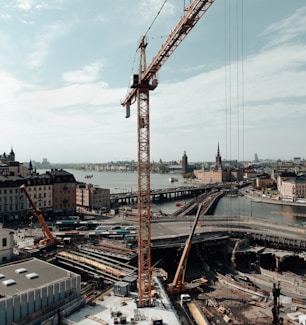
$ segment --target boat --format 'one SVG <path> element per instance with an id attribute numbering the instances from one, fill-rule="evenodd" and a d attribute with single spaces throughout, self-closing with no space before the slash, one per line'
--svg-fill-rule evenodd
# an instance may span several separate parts
<path id="1" fill-rule="evenodd" d="M 85 175 L 84 178 L 88 179 L 93 177 L 93 175 Z"/>
<path id="2" fill-rule="evenodd" d="M 176 202 L 176 206 L 179 207 L 181 207 L 185 205 L 185 202 Z"/>
<path id="3" fill-rule="evenodd" d="M 176 182 L 179 180 L 173 177 L 169 177 L 169 182 L 173 183 L 171 182 Z"/>

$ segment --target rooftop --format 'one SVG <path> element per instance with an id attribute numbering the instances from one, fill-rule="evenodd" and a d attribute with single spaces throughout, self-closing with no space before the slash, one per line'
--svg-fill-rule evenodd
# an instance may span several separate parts
<path id="1" fill-rule="evenodd" d="M 28 290 L 34 289 L 63 279 L 71 277 L 76 275 L 74 273 L 70 272 L 51 264 L 35 258 L 33 258 L 26 260 L 12 263 L 0 266 L 0 297 L 16 295 Z"/>
<path id="2" fill-rule="evenodd" d="M 115 324 L 115 321 L 119 321 L 118 324 L 120 324 L 120 318 L 125 318 L 128 324 L 132 322 L 133 318 L 137 325 L 138 324 L 147 325 L 152 324 L 152 320 L 161 319 L 164 325 L 182 325 L 175 311 L 158 279 L 155 279 L 154 290 L 158 291 L 159 295 L 155 302 L 155 306 L 151 307 L 137 308 L 135 300 L 137 297 L 137 292 L 131 292 L 127 297 L 123 297 L 114 295 L 114 291 L 110 291 L 96 300 L 94 304 L 85 307 L 68 317 L 69 321 L 79 325 L 96 325 L 97 323 L 104 324 Z"/>

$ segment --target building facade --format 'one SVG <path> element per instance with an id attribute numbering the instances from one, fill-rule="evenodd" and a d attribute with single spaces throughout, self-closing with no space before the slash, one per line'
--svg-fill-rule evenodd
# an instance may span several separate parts
<path id="1" fill-rule="evenodd" d="M 2 225 L 0 223 L 0 264 L 3 264 L 12 261 L 14 257 L 14 251 L 13 253 L 14 245 L 14 232 L 9 229 L 3 229 Z"/>
<path id="2" fill-rule="evenodd" d="M 51 171 L 45 174 L 51 178 L 51 182 L 53 186 L 53 213 L 60 215 L 73 215 L 76 210 L 76 189 L 77 183 L 74 176 L 70 173 L 62 169 L 59 170 L 55 169 L 51 169 Z"/>
<path id="3" fill-rule="evenodd" d="M 15 160 L 15 154 L 13 150 L 13 148 L 11 148 L 11 150 L 9 154 L 4 153 L 0 155 L 0 163 L 3 164 L 8 164 L 10 162 L 14 162 Z"/>
<path id="4" fill-rule="evenodd" d="M 222 162 L 222 158 L 220 154 L 219 143 L 217 149 L 217 154 L 215 158 L 215 164 L 211 166 L 212 167 L 208 169 L 194 170 L 194 173 L 197 179 L 202 182 L 208 184 L 227 182 L 238 182 L 243 180 L 243 170 L 239 168 L 235 168 L 231 167 L 224 168 Z"/>
<path id="5" fill-rule="evenodd" d="M 0 223 L 7 225 L 20 224 L 24 223 L 28 224 L 33 213 L 32 207 L 20 186 L 24 184 L 27 186 L 28 190 L 36 205 L 41 211 L 45 218 L 50 218 L 62 215 L 73 215 L 76 211 L 76 188 L 77 182 L 72 174 L 62 170 L 52 170 L 41 175 L 33 172 L 26 177 L 18 176 L 14 176 L 0 175 Z"/>
<path id="6" fill-rule="evenodd" d="M 278 176 L 277 183 L 277 188 L 279 192 L 280 196 L 283 200 L 288 200 L 292 202 L 304 201 L 306 197 L 306 176 L 286 177 Z"/>
<path id="7" fill-rule="evenodd" d="M 20 187 L 21 185 L 25 183 L 25 178 L 18 176 L 0 176 L 0 222 L 4 224 L 11 223 L 17 223 L 25 217 L 26 213 L 26 199 Z"/>
<path id="8" fill-rule="evenodd" d="M 42 175 L 37 174 L 33 174 L 32 176 L 26 178 L 26 185 L 30 194 L 36 205 L 46 219 L 52 215 L 53 207 L 53 187 L 52 180 L 50 176 L 46 174 Z M 25 200 L 25 204 L 27 211 L 26 210 L 27 217 L 33 216 L 33 209 L 30 203 L 24 194 L 23 199 Z"/>
<path id="9" fill-rule="evenodd" d="M 98 212 L 110 211 L 110 190 L 108 189 L 97 187 L 91 184 L 83 183 L 78 183 L 76 190 L 76 204 L 77 210 L 82 211 L 90 211 L 94 210 Z"/>
<path id="10" fill-rule="evenodd" d="M 0 267 L 0 321 L 1 325 L 18 324 L 29 324 L 33 325 L 46 324 L 60 324 L 60 316 L 69 314 L 69 310 L 80 308 L 85 302 L 81 294 L 81 277 L 79 275 L 38 259 L 33 258 L 26 260 L 7 264 Z"/>

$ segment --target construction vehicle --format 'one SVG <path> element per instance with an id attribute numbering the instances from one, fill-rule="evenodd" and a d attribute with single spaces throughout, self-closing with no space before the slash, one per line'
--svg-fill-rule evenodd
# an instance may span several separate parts
<path id="1" fill-rule="evenodd" d="M 193 283 L 187 284 L 185 281 L 185 276 L 188 258 L 192 243 L 192 239 L 196 228 L 201 211 L 203 205 L 204 204 L 200 203 L 195 217 L 191 231 L 185 243 L 184 249 L 175 275 L 172 283 L 169 283 L 167 289 L 170 294 L 176 294 L 184 291 L 187 289 L 191 289 L 194 287 L 198 287 L 202 285 L 207 283 L 207 281 L 204 277 L 199 281 Z"/>
<path id="2" fill-rule="evenodd" d="M 152 305 L 151 293 L 152 285 L 151 254 L 151 237 L 150 218 L 151 214 L 150 203 L 150 121 L 149 92 L 155 89 L 158 85 L 158 80 L 157 75 L 159 70 L 176 49 L 211 6 L 215 0 L 193 0 L 188 7 L 184 7 L 184 13 L 178 23 L 169 35 L 148 66 L 146 63 L 146 51 L 147 43 L 145 35 L 142 37 L 139 45 L 140 55 L 138 74 L 133 75 L 130 87 L 131 88 L 121 105 L 126 108 L 126 118 L 130 117 L 130 106 L 137 100 L 137 122 L 138 144 L 138 244 L 138 306 L 141 307 Z"/>
<path id="3" fill-rule="evenodd" d="M 56 244 L 57 243 L 57 239 L 53 236 L 48 226 L 45 221 L 43 216 L 32 198 L 26 186 L 24 184 L 19 187 L 24 191 L 24 192 L 34 211 L 34 213 L 43 231 L 44 237 L 43 239 L 39 241 L 39 245 L 42 246 L 52 246 Z"/>

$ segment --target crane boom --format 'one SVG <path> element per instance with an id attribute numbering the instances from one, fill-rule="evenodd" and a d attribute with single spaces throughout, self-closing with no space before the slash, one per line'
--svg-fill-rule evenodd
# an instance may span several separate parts
<path id="1" fill-rule="evenodd" d="M 138 306 L 141 307 L 152 305 L 151 289 L 152 285 L 151 258 L 151 229 L 150 224 L 151 220 L 150 197 L 150 117 L 149 92 L 155 89 L 158 83 L 157 78 L 157 73 L 166 61 L 189 33 L 204 14 L 216 0 L 194 0 L 191 4 L 184 9 L 184 14 L 153 59 L 151 63 L 147 66 L 146 61 L 146 52 L 147 42 L 143 36 L 139 45 L 140 55 L 138 74 L 133 76 L 133 81 L 129 92 L 121 105 L 126 108 L 126 117 L 130 117 L 130 106 L 137 100 L 137 122 L 138 144 L 138 195 L 137 199 L 138 211 Z"/>
<path id="2" fill-rule="evenodd" d="M 173 282 L 168 285 L 168 289 L 171 294 L 184 290 L 185 284 L 185 276 L 188 258 L 192 243 L 192 239 L 197 225 L 200 214 L 203 204 L 198 204 L 198 208 L 192 228 L 190 233 L 185 243 L 184 249 L 175 275 L 173 281 Z"/>
<path id="3" fill-rule="evenodd" d="M 160 49 L 154 57 L 149 65 L 143 73 L 142 80 L 149 82 L 155 78 L 157 73 L 166 61 L 189 33 L 196 24 L 214 2 L 216 0 L 197 0 L 192 2 L 189 6 L 184 9 L 184 14 L 181 18 L 179 22 L 174 29 L 167 38 Z M 121 104 L 124 106 L 132 104 L 133 100 L 136 96 L 137 90 L 136 88 L 132 88 L 129 93 Z"/>
<path id="4" fill-rule="evenodd" d="M 52 234 L 42 215 L 39 210 L 31 196 L 26 186 L 24 184 L 19 187 L 24 190 L 24 192 L 32 207 L 34 211 L 34 213 L 38 221 L 42 228 L 44 235 L 44 236 L 47 241 L 47 243 L 51 243 L 49 244 L 55 243 L 55 239 Z"/>

